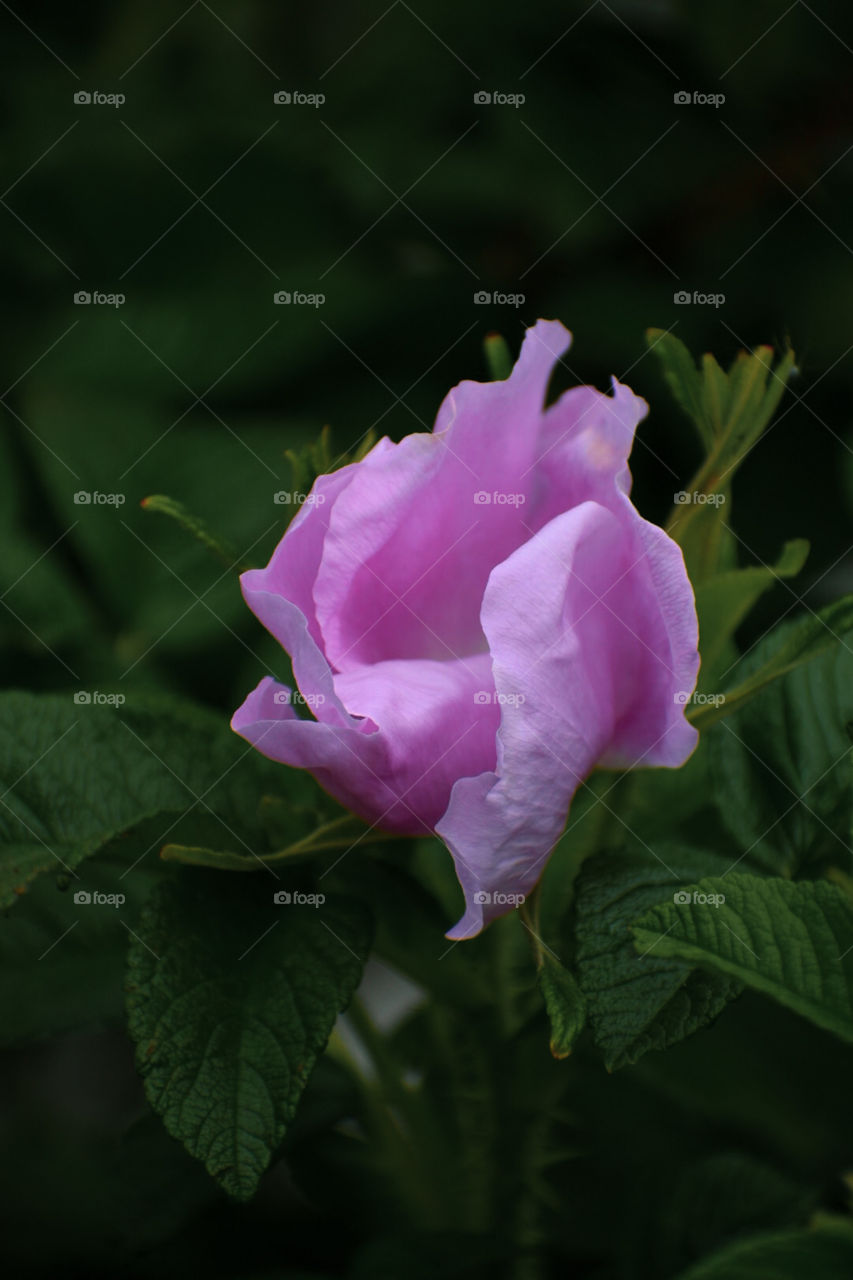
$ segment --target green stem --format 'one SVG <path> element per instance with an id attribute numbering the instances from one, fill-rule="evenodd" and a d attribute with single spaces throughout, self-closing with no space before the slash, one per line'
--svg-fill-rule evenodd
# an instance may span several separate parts
<path id="1" fill-rule="evenodd" d="M 539 1111 L 526 1128 L 519 1153 L 519 1192 L 515 1204 L 513 1233 L 517 1250 L 511 1264 L 510 1280 L 541 1280 L 544 1276 L 544 1262 L 541 1250 L 543 1241 L 541 1214 L 541 1204 L 536 1195 L 535 1182 L 540 1175 L 540 1157 L 547 1149 L 551 1126 L 550 1116 L 543 1111 Z"/>
<path id="2" fill-rule="evenodd" d="M 362 1087 L 386 1157 L 386 1171 L 401 1190 L 413 1221 L 431 1229 L 441 1228 L 447 1212 L 442 1202 L 440 1169 L 442 1152 L 435 1159 L 434 1127 L 423 1107 L 420 1096 L 403 1081 L 403 1066 L 395 1057 L 386 1039 L 375 1025 L 362 1001 L 356 995 L 348 1007 L 348 1017 L 375 1070 L 375 1081 L 362 1079 Z"/>
<path id="3" fill-rule="evenodd" d="M 519 914 L 528 934 L 537 970 L 541 969 L 544 962 L 544 954 L 545 946 L 541 937 L 541 905 L 540 884 L 537 884 L 519 908 Z"/>
<path id="4" fill-rule="evenodd" d="M 347 1009 L 347 1015 L 355 1030 L 376 1071 L 377 1078 L 385 1091 L 388 1100 L 395 1106 L 403 1105 L 405 1110 L 408 1099 L 408 1091 L 402 1081 L 395 1061 L 389 1049 L 386 1041 L 373 1022 L 363 1002 L 358 996 L 354 996 Z"/>
<path id="5" fill-rule="evenodd" d="M 175 861 L 189 865 L 210 867 L 215 869 L 248 872 L 260 871 L 270 865 L 311 854 L 349 848 L 355 843 L 374 844 L 403 838 L 391 832 L 372 831 L 352 815 L 346 814 L 318 828 L 308 836 L 282 849 L 269 854 L 247 855 L 227 851 L 172 844 L 168 844 L 161 849 L 160 857 L 165 861 Z M 345 836 L 334 836 L 328 839 L 318 838 L 338 830 L 344 825 L 356 822 L 364 829 L 360 838 L 357 829 Z"/>

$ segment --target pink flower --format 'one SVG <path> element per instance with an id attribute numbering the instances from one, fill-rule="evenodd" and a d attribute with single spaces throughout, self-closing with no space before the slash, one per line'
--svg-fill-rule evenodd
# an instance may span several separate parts
<path id="1" fill-rule="evenodd" d="M 437 832 L 451 850 L 467 906 L 449 938 L 470 938 L 534 887 L 565 824 L 572 796 L 593 768 L 683 764 L 698 736 L 684 718 L 684 701 L 694 686 L 699 663 L 694 599 L 680 550 L 661 529 L 645 521 L 631 504 L 628 454 L 647 404 L 614 379 L 611 396 L 577 385 L 545 409 L 547 380 L 572 338 L 559 322 L 541 321 L 528 331 L 510 379 L 491 383 L 463 382 L 446 396 L 432 433 L 412 434 L 396 445 L 384 437 L 363 460 L 319 479 L 265 568 L 244 573 L 241 586 L 248 605 L 291 656 L 296 684 L 317 718 L 297 718 L 287 689 L 267 676 L 233 716 L 232 728 L 274 760 L 307 769 L 340 802 L 381 829 L 412 835 Z"/>

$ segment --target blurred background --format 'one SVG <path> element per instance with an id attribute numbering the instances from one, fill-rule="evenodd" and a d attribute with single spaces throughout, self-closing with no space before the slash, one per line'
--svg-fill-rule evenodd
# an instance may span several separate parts
<path id="1" fill-rule="evenodd" d="M 742 346 L 792 341 L 801 371 L 772 428 L 738 478 L 732 514 L 745 562 L 774 558 L 784 537 L 809 536 L 814 550 L 797 592 L 819 579 L 817 599 L 839 594 L 850 510 L 853 254 L 853 22 L 844 4 L 612 2 L 540 4 L 527 11 L 476 3 L 290 7 L 258 3 L 130 3 L 45 6 L 34 12 L 0 10 L 5 52 L 2 171 L 2 515 L 5 553 L 0 564 L 0 628 L 7 684 L 32 688 L 173 686 L 229 711 L 278 657 L 242 604 L 232 578 L 167 521 L 138 507 L 148 493 L 169 493 L 221 532 L 245 558 L 263 564 L 291 514 L 273 496 L 293 487 L 284 452 L 331 424 L 336 453 L 353 446 L 371 426 L 394 437 L 431 427 L 440 400 L 459 379 L 486 377 L 481 340 L 497 328 L 516 351 L 525 326 L 540 316 L 560 318 L 576 336 L 556 384 L 622 377 L 652 405 L 633 455 L 637 501 L 649 518 L 661 519 L 698 459 L 689 426 L 671 401 L 643 332 L 655 325 L 727 363 Z M 782 586 L 766 609 L 782 612 L 797 600 Z"/>
<path id="2" fill-rule="evenodd" d="M 643 333 L 657 325 L 727 364 L 743 346 L 792 343 L 800 369 L 776 420 L 737 477 L 731 516 L 745 564 L 772 561 L 786 538 L 809 537 L 813 551 L 802 577 L 770 594 L 744 636 L 748 641 L 806 597 L 814 605 L 849 590 L 853 373 L 853 15 L 843 0 L 697 4 L 667 0 L 548 0 L 529 6 L 423 0 L 287 6 L 253 0 L 135 1 L 26 7 L 0 4 L 4 66 L 0 192 L 2 311 L 0 342 L 0 636 L 5 685 L 38 690 L 170 688 L 230 713 L 267 670 L 283 678 L 286 662 L 243 605 L 234 578 L 164 517 L 140 509 L 146 494 L 171 494 L 223 535 L 243 560 L 264 563 L 294 509 L 274 500 L 294 487 L 285 453 L 332 427 L 335 454 L 353 447 L 371 427 L 393 437 L 430 428 L 443 395 L 462 378 L 486 378 L 482 338 L 497 329 L 516 351 L 525 326 L 542 316 L 562 319 L 576 337 L 555 385 L 622 378 L 651 404 L 632 459 L 639 509 L 659 521 L 699 460 L 691 429 L 671 399 Z M 101 1044 L 94 1077 L 92 1047 L 67 1041 L 60 1058 L 26 1054 L 6 1065 L 11 1084 L 27 1083 L 19 1138 L 48 1107 L 51 1123 L 117 1125 L 135 1105 L 128 1047 L 121 1038 Z M 56 1149 L 36 1147 L 19 1179 L 26 1204 Z M 60 1081 L 73 1078 L 74 1118 L 62 1115 Z M 193 1193 L 195 1170 L 175 1175 L 188 1197 Z"/>

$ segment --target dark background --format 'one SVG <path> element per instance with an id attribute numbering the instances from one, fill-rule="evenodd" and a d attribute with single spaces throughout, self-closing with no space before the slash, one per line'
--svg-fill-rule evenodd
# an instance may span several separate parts
<path id="1" fill-rule="evenodd" d="M 516 349 L 526 323 L 558 316 L 577 336 L 557 383 L 625 378 L 653 407 L 633 456 L 638 505 L 660 519 L 697 460 L 690 428 L 670 400 L 643 331 L 659 325 L 727 363 L 742 345 L 793 342 L 801 372 L 772 429 L 739 475 L 732 515 L 745 563 L 774 558 L 784 537 L 810 536 L 814 552 L 798 589 L 821 577 L 815 600 L 839 594 L 850 507 L 850 457 L 853 128 L 853 22 L 844 4 L 595 4 L 295 6 L 131 3 L 0 12 L 5 53 L 2 200 L 2 448 L 4 555 L 0 564 L 0 630 L 9 684 L 35 688 L 173 686 L 231 710 L 276 655 L 213 560 L 138 502 L 149 492 L 172 494 L 262 564 L 289 514 L 271 499 L 292 482 L 283 451 L 330 423 L 341 452 L 372 426 L 396 436 L 429 427 L 444 393 L 463 377 L 485 377 L 481 339 L 496 327 Z M 125 294 L 123 306 L 73 304 L 77 290 Z M 274 104 L 278 89 L 326 95 L 323 106 Z M 278 290 L 325 294 L 323 306 L 273 304 Z M 74 505 L 77 490 L 123 494 L 124 505 Z M 678 289 L 726 296 L 721 306 L 673 303 Z M 479 290 L 525 295 L 522 305 L 474 305 Z M 122 106 L 75 104 L 78 91 L 126 95 Z M 474 104 L 482 91 L 526 95 L 523 106 Z M 723 105 L 674 103 L 676 92 L 725 94 Z M 782 586 L 765 614 L 796 603 Z"/>
<path id="2" fill-rule="evenodd" d="M 745 564 L 773 560 L 785 538 L 810 537 L 813 556 L 796 583 L 777 586 L 744 637 L 749 641 L 808 591 L 811 604 L 834 598 L 849 584 L 853 257 L 853 17 L 846 3 L 634 2 L 338 4 L 127 1 L 72 6 L 53 2 L 31 7 L 0 5 L 3 101 L 0 380 L 0 636 L 5 685 L 42 690 L 170 688 L 231 713 L 267 668 L 280 675 L 285 661 L 242 604 L 234 578 L 163 517 L 139 509 L 151 492 L 177 497 L 255 563 L 264 563 L 290 515 L 272 496 L 293 486 L 285 453 L 332 424 L 336 452 L 351 448 L 371 426 L 394 437 L 430 427 L 443 395 L 463 377 L 485 378 L 482 337 L 497 328 L 516 351 L 524 327 L 540 316 L 560 318 L 577 337 L 556 382 L 625 380 L 652 405 L 632 458 L 640 511 L 660 520 L 699 459 L 691 429 L 671 400 L 643 331 L 657 325 L 727 364 L 744 345 L 793 343 L 801 370 L 774 423 L 738 476 L 731 513 Z M 141 1198 L 110 1210 L 102 1147 L 139 1107 L 126 1041 L 109 1037 L 13 1057 L 4 1078 L 22 1091 L 7 1164 L 21 1223 L 53 1257 L 42 1211 L 108 1256 L 116 1240 L 169 1236 L 168 1191 L 147 1202 L 162 1167 L 157 1135 L 129 1167 Z M 221 1205 L 206 1219 L 207 1267 L 230 1275 Z M 190 1162 L 172 1168 L 183 1202 L 210 1200 Z M 264 1232 L 263 1204 L 244 1215 L 235 1260 Z M 154 1256 L 153 1266 L 198 1262 L 196 1238 Z M 79 290 L 126 296 L 123 306 L 74 305 Z M 323 306 L 274 304 L 276 291 L 324 294 Z M 326 95 L 322 106 L 273 103 L 277 90 Z M 724 295 L 722 306 L 674 303 L 677 290 Z M 477 290 L 525 296 L 521 305 L 475 305 Z M 122 106 L 74 103 L 79 92 L 126 95 Z M 474 103 L 478 92 L 526 95 L 523 105 Z M 74 504 L 77 491 L 123 496 L 124 504 Z M 675 93 L 725 94 L 723 105 L 674 102 Z M 621 1105 L 630 1124 L 632 1085 L 624 1084 Z"/>

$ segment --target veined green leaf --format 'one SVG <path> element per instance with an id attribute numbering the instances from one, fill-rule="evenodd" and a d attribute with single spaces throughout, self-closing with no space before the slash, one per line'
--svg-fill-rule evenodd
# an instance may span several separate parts
<path id="1" fill-rule="evenodd" d="M 682 960 L 752 987 L 853 1044 L 853 904 L 837 886 L 823 881 L 792 881 L 775 878 L 762 878 L 734 872 L 725 876 L 704 879 L 680 896 L 684 898 L 654 907 L 631 925 L 637 951 L 644 957 L 655 956 Z"/>
<path id="2" fill-rule="evenodd" d="M 137 1066 L 144 1079 L 147 1096 L 168 1129 L 230 1194 L 241 1201 L 250 1198 L 293 1116 L 300 1096 L 338 1016 L 359 982 L 370 939 L 369 919 L 362 905 L 331 897 L 318 906 L 275 904 L 269 884 L 252 879 L 242 881 L 239 895 L 222 876 L 192 870 L 164 881 L 148 905 L 130 947 L 126 990 L 130 1032 L 137 1045 Z"/>

